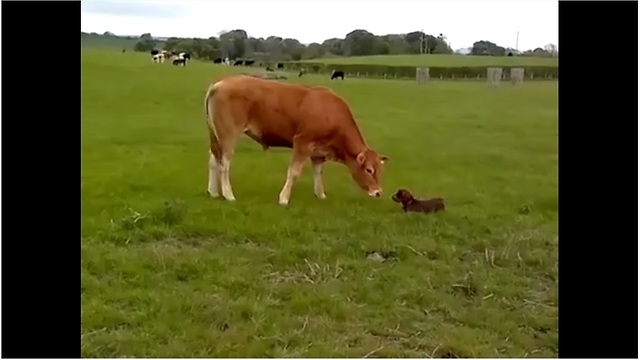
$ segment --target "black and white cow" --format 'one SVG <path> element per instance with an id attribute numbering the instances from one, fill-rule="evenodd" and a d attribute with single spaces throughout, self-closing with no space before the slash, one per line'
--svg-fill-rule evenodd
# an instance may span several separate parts
<path id="1" fill-rule="evenodd" d="M 338 71 L 334 70 L 332 73 L 331 78 L 331 80 L 339 78 L 341 78 L 341 80 L 344 80 L 344 72 L 342 71 Z"/>
<path id="2" fill-rule="evenodd" d="M 183 67 L 186 66 L 187 60 L 183 58 L 174 58 L 172 62 L 172 65 L 177 66 L 182 65 Z"/>
<path id="3" fill-rule="evenodd" d="M 153 62 L 162 63 L 164 62 L 166 58 L 165 54 L 161 53 L 159 53 L 152 56 L 152 60 Z"/>

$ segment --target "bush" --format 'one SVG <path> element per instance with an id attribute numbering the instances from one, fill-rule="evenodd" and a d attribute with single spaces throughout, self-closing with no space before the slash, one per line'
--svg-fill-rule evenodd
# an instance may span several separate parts
<path id="1" fill-rule="evenodd" d="M 330 73 L 335 70 L 339 70 L 344 71 L 347 76 L 369 77 L 376 78 L 415 78 L 416 74 L 416 66 L 399 66 L 368 64 L 333 64 L 315 63 L 283 62 L 286 69 L 297 71 L 302 68 L 306 68 L 309 73 Z M 486 79 L 487 75 L 487 66 L 480 67 L 429 67 L 430 71 L 430 77 L 434 79 Z M 513 68 L 525 68 L 525 80 L 533 80 L 558 79 L 558 67 L 554 66 L 517 66 Z M 500 66 L 495 67 L 503 67 L 503 77 L 508 80 L 510 76 L 510 67 Z"/>
<path id="2" fill-rule="evenodd" d="M 148 52 L 154 49 L 156 44 L 154 43 L 156 42 L 151 39 L 141 39 L 141 40 L 137 42 L 134 46 L 134 51 L 139 52 Z"/>

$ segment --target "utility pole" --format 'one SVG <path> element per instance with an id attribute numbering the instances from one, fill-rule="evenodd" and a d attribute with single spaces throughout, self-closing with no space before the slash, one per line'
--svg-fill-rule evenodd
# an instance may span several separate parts
<path id="1" fill-rule="evenodd" d="M 421 29 L 421 35 L 420 52 L 421 54 L 425 53 L 426 48 L 425 39 L 424 29 Z"/>
<path id="2" fill-rule="evenodd" d="M 519 30 L 517 33 L 516 42 L 515 49 L 518 50 L 519 34 Z"/>

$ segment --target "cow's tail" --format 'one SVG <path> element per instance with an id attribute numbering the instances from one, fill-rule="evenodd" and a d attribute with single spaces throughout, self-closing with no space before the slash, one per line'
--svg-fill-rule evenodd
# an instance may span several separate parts
<path id="1" fill-rule="evenodd" d="M 216 84 L 211 84 L 208 88 L 205 94 L 204 100 L 204 104 L 205 116 L 206 117 L 208 122 L 209 122 L 209 100 L 215 91 L 215 87 L 213 86 Z"/>
<path id="2" fill-rule="evenodd" d="M 214 94 L 216 90 L 218 84 L 217 82 L 210 85 L 205 95 L 204 100 L 204 109 L 206 118 L 210 141 L 210 151 L 217 159 L 221 159 L 221 150 L 217 136 L 214 118 L 215 113 L 214 104 L 210 99 Z"/>

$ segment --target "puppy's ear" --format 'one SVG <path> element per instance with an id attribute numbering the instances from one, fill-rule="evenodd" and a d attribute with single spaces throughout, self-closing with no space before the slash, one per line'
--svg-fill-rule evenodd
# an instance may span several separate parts
<path id="1" fill-rule="evenodd" d="M 381 164 L 385 164 L 389 159 L 388 157 L 383 155 L 384 156 L 380 156 L 380 160 Z"/>

